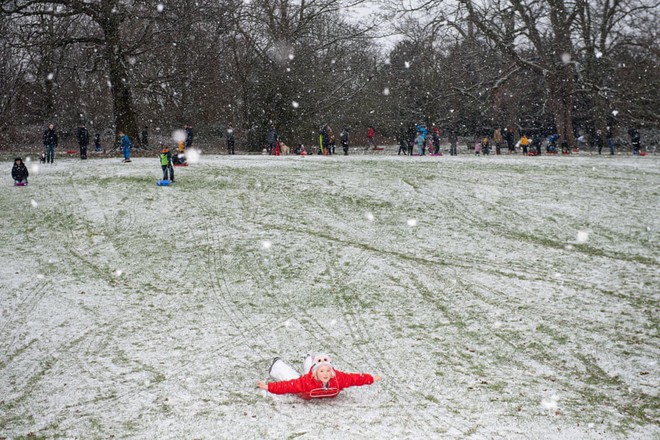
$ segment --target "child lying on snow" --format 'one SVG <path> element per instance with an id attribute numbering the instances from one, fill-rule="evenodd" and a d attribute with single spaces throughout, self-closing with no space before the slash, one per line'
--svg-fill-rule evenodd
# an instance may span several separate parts
<path id="1" fill-rule="evenodd" d="M 301 376 L 290 366 L 279 358 L 275 358 L 269 372 L 276 382 L 257 381 L 257 387 L 275 394 L 296 394 L 306 400 L 317 398 L 336 397 L 342 389 L 355 386 L 369 385 L 382 378 L 368 374 L 348 373 L 333 369 L 330 357 L 326 355 L 318 355 L 313 358 L 309 354 L 304 362 L 303 368 L 307 373 Z"/>

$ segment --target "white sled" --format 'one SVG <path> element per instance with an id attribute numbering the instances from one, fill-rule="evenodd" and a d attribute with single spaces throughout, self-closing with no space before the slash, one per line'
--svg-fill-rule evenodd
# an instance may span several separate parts
<path id="1" fill-rule="evenodd" d="M 300 375 L 297 371 L 284 361 L 279 358 L 275 358 L 272 365 L 271 365 L 269 373 L 272 378 L 277 381 L 286 381 L 298 378 Z"/>

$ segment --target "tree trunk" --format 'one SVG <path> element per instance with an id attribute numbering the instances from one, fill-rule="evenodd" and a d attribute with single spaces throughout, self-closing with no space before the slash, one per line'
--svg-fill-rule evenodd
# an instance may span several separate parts
<path id="1" fill-rule="evenodd" d="M 576 144 L 572 121 L 575 89 L 575 80 L 572 66 L 569 64 L 564 66 L 558 67 L 546 74 L 546 87 L 548 92 L 550 107 L 553 113 L 558 134 L 561 136 L 561 140 L 567 140 L 570 147 L 574 147 Z"/>
<path id="2" fill-rule="evenodd" d="M 137 115 L 133 103 L 132 93 L 129 85 L 125 59 L 121 47 L 119 22 L 115 17 L 107 19 L 103 23 L 103 29 L 105 36 L 105 57 L 108 64 L 108 72 L 111 85 L 114 119 L 117 132 L 121 131 L 128 135 L 132 140 L 137 141 L 139 132 L 137 121 Z"/>

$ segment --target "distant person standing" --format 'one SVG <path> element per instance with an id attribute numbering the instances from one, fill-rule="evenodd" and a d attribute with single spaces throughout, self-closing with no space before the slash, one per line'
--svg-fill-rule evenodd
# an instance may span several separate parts
<path id="1" fill-rule="evenodd" d="M 606 137 L 608 146 L 610 151 L 610 155 L 614 155 L 615 146 L 614 141 L 614 135 L 611 127 L 608 126 L 606 129 Z"/>
<path id="2" fill-rule="evenodd" d="M 348 127 L 344 127 L 340 135 L 340 140 L 344 154 L 344 155 L 348 155 L 349 149 L 349 129 Z"/>
<path id="3" fill-rule="evenodd" d="M 496 155 L 500 155 L 501 153 L 502 140 L 503 140 L 500 128 L 498 128 L 494 130 L 493 139 L 493 143 L 494 141 L 496 151 Z"/>
<path id="4" fill-rule="evenodd" d="M 81 124 L 77 130 L 77 140 L 79 144 L 80 156 L 81 160 L 87 159 L 87 150 L 89 142 L 89 134 L 84 124 Z"/>
<path id="5" fill-rule="evenodd" d="M 226 140 L 227 150 L 229 155 L 234 155 L 235 153 L 235 137 L 234 130 L 232 124 L 229 124 L 226 131 Z"/>
<path id="6" fill-rule="evenodd" d="M 514 133 L 512 128 L 505 128 L 504 131 L 504 138 L 507 144 L 507 149 L 508 147 L 509 154 L 514 153 L 516 152 L 515 147 L 514 137 Z"/>
<path id="7" fill-rule="evenodd" d="M 452 130 L 449 135 L 448 139 L 450 144 L 450 155 L 453 156 L 457 156 L 457 148 L 458 138 L 455 131 L 453 130 Z"/>
<path id="8" fill-rule="evenodd" d="M 375 135 L 375 130 L 373 126 L 369 126 L 368 128 L 367 135 L 367 146 L 365 150 L 367 150 L 370 148 L 376 148 L 375 139 L 374 141 Z"/>
<path id="9" fill-rule="evenodd" d="M 55 130 L 54 126 L 51 122 L 48 127 L 44 133 L 43 138 L 43 143 L 45 150 L 47 163 L 54 163 L 55 149 L 58 144 L 58 136 Z"/>
<path id="10" fill-rule="evenodd" d="M 639 154 L 641 150 L 641 137 L 637 129 L 631 127 L 628 131 L 631 140 L 631 144 L 632 154 L 635 155 L 639 155 Z"/>
<path id="11" fill-rule="evenodd" d="M 190 125 L 186 125 L 184 128 L 185 134 L 186 132 L 185 144 L 185 148 L 187 149 L 191 147 L 193 142 L 193 138 L 194 136 L 192 127 Z"/>
<path id="12" fill-rule="evenodd" d="M 268 154 L 275 154 L 277 145 L 278 138 L 278 134 L 274 126 L 271 125 L 267 134 L 267 150 Z"/>
<path id="13" fill-rule="evenodd" d="M 130 156 L 131 150 L 131 141 L 129 137 L 121 131 L 119 131 L 118 134 L 120 137 L 120 143 L 124 157 L 123 163 L 131 162 Z"/>
<path id="14" fill-rule="evenodd" d="M 434 126 L 432 130 L 432 136 L 433 154 L 438 155 L 440 152 L 440 132 L 438 128 L 439 127 Z"/>
<path id="15" fill-rule="evenodd" d="M 101 135 L 100 133 L 96 133 L 94 139 L 95 152 L 99 152 L 103 150 L 102 149 L 100 141 Z"/>
<path id="16" fill-rule="evenodd" d="M 425 155 L 424 152 L 424 145 L 425 139 L 423 135 L 419 130 L 415 139 L 415 143 L 418 149 L 418 153 L 420 157 L 421 156 Z"/>

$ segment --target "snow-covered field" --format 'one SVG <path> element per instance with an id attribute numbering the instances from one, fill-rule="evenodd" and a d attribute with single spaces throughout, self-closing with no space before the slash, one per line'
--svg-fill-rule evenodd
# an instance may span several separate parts
<path id="1" fill-rule="evenodd" d="M 659 247 L 660 157 L 456 157 L 337 156 L 328 157 L 203 156 L 188 168 L 178 168 L 174 187 L 156 187 L 160 172 L 158 159 L 139 158 L 126 165 L 118 159 L 58 160 L 54 166 L 31 163 L 30 187 L 11 187 L 10 162 L 3 162 L 0 288 L 0 439 L 133 439 L 362 439 L 385 438 L 563 439 L 660 438 Z M 348 389 L 335 399 L 306 402 L 294 396 L 274 396 L 254 388 L 257 379 L 265 379 L 272 358 L 279 355 L 299 367 L 306 352 L 330 352 L 338 369 L 381 374 L 384 380 L 371 386 Z"/>

